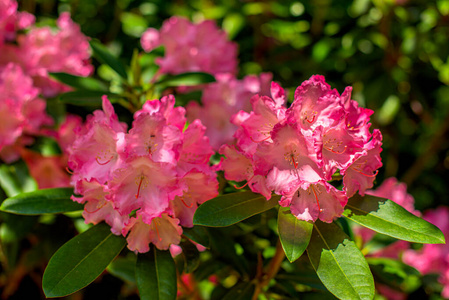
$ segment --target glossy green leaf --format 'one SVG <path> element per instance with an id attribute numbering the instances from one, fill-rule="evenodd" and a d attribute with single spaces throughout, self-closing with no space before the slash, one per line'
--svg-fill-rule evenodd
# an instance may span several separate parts
<path id="1" fill-rule="evenodd" d="M 344 216 L 361 225 L 383 234 L 399 239 L 411 242 L 437 244 L 445 243 L 445 239 L 443 233 L 434 225 L 412 214 L 402 207 L 393 201 L 368 195 L 363 197 L 356 195 L 349 200 L 345 208 Z"/>
<path id="2" fill-rule="evenodd" d="M 88 90 L 103 91 L 107 91 L 107 85 L 102 82 L 94 78 L 90 77 L 82 77 L 69 74 L 65 73 L 49 73 L 50 76 L 65 84 L 78 89 Z"/>
<path id="3" fill-rule="evenodd" d="M 333 223 L 329 224 L 318 221 L 314 224 L 314 228 L 307 252 L 312 265 L 316 271 L 318 276 L 327 289 L 338 298 L 343 299 L 373 299 L 374 295 L 374 280 L 368 265 L 363 255 L 357 247 L 354 242 L 349 239 L 339 226 Z"/>
<path id="4" fill-rule="evenodd" d="M 124 248 L 126 241 L 124 237 L 112 234 L 108 225 L 104 223 L 100 223 L 72 239 L 63 245 L 53 256 L 50 260 L 43 277 L 43 289 L 46 297 L 62 297 L 78 291 L 88 285 L 104 271 L 108 265 L 120 252 Z"/>
<path id="5" fill-rule="evenodd" d="M 299 258 L 303 254 L 307 247 L 309 243 L 312 234 L 313 224 L 302 220 L 298 220 L 290 211 L 289 208 L 285 208 L 281 207 L 278 214 L 278 230 L 281 243 L 286 256 L 289 261 L 293 262 Z"/>
<path id="6" fill-rule="evenodd" d="M 209 247 L 210 244 L 208 232 L 207 231 L 204 227 L 200 226 L 195 226 L 191 228 L 183 228 L 183 235 L 193 241 L 205 247 Z"/>
<path id="7" fill-rule="evenodd" d="M 185 86 L 193 86 L 208 83 L 215 82 L 215 77 L 211 74 L 200 72 L 193 72 L 191 73 L 185 73 L 174 75 L 167 75 L 157 82 L 156 85 L 162 88 L 170 87 Z"/>
<path id="8" fill-rule="evenodd" d="M 0 205 L 0 210 L 11 213 L 27 215 L 35 215 L 47 213 L 58 213 L 83 210 L 83 205 L 73 201 L 69 198 L 73 195 L 73 188 L 54 188 L 50 189 L 44 189 L 26 193 L 22 193 L 7 199 Z"/>
<path id="9" fill-rule="evenodd" d="M 99 91 L 81 90 L 69 92 L 59 95 L 59 100 L 64 103 L 69 104 L 80 106 L 91 106 L 100 107 L 102 104 L 102 96 L 106 94 L 111 102 L 115 102 L 113 100 L 120 97 L 119 95 L 108 92 Z"/>
<path id="10" fill-rule="evenodd" d="M 101 63 L 106 64 L 112 68 L 116 73 L 122 77 L 122 78 L 127 79 L 127 73 L 125 67 L 121 62 L 120 60 L 119 60 L 111 54 L 107 48 L 100 43 L 94 40 L 90 40 L 90 44 L 92 48 L 94 57 L 96 57 Z"/>
<path id="11" fill-rule="evenodd" d="M 274 195 L 269 201 L 262 195 L 249 191 L 247 192 L 239 192 L 220 196 L 206 202 L 199 206 L 194 216 L 194 224 L 213 227 L 222 227 L 234 224 L 252 216 L 270 209 L 276 206 L 281 196 Z"/>
<path id="12" fill-rule="evenodd" d="M 177 279 L 175 263 L 169 251 L 161 251 L 154 247 L 148 252 L 143 254 L 139 254 L 136 265 L 136 280 L 141 300 L 167 300 L 176 299 L 177 293 Z"/>

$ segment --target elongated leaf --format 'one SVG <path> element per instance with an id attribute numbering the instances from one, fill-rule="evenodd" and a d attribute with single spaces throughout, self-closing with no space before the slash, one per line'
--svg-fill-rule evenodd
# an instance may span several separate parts
<path id="1" fill-rule="evenodd" d="M 2 188 L 8 197 L 12 197 L 17 195 L 23 192 L 30 192 L 38 189 L 37 184 L 35 180 L 29 175 L 28 169 L 26 165 L 22 160 L 11 165 L 4 164 L 0 165 L 0 184 Z"/>
<path id="2" fill-rule="evenodd" d="M 338 298 L 343 299 L 373 299 L 374 295 L 374 281 L 368 265 L 364 257 L 353 241 L 349 240 L 348 236 L 343 232 L 339 226 L 333 223 L 327 224 L 318 221 L 315 224 L 311 240 L 307 249 L 307 252 L 312 265 L 316 271 L 318 276 L 327 289 Z"/>
<path id="3" fill-rule="evenodd" d="M 90 44 L 92 48 L 94 56 L 98 59 L 101 63 L 109 65 L 116 73 L 122 77 L 122 78 L 127 79 L 127 73 L 124 65 L 115 57 L 110 53 L 108 49 L 98 42 L 91 39 Z"/>
<path id="4" fill-rule="evenodd" d="M 263 195 L 250 192 L 241 192 L 223 195 L 210 200 L 202 204 L 197 210 L 194 216 L 194 225 L 200 225 L 214 227 L 222 227 L 231 225 L 241 221 L 259 213 L 263 212 L 276 206 L 280 197 L 276 195 L 267 201 Z"/>
<path id="5" fill-rule="evenodd" d="M 141 300 L 167 300 L 176 299 L 177 293 L 177 281 L 175 264 L 169 251 L 161 251 L 154 247 L 148 253 L 140 254 L 138 256 L 136 267 L 136 280 Z"/>
<path id="6" fill-rule="evenodd" d="M 107 224 L 101 223 L 75 237 L 62 246 L 53 256 L 50 260 L 43 277 L 43 289 L 46 297 L 62 297 L 78 291 L 88 285 L 104 271 L 108 265 L 120 252 L 124 248 L 126 241 L 124 237 L 115 235 L 111 233 L 110 228 Z"/>
<path id="7" fill-rule="evenodd" d="M 411 242 L 436 244 L 445 243 L 445 239 L 443 233 L 434 225 L 412 214 L 402 207 L 393 201 L 369 195 L 363 197 L 356 195 L 349 200 L 344 212 L 344 216 L 361 225 L 383 234 L 407 241 Z"/>
<path id="8" fill-rule="evenodd" d="M 281 207 L 278 214 L 278 228 L 280 240 L 286 256 L 290 262 L 293 262 L 299 258 L 303 254 L 307 247 L 309 243 L 312 234 L 313 224 L 305 221 L 299 220 L 290 212 L 289 208 L 285 208 Z"/>
<path id="9" fill-rule="evenodd" d="M 190 239 L 191 240 L 205 247 L 209 247 L 210 244 L 209 237 L 207 230 L 203 227 L 199 226 L 195 226 L 191 228 L 184 228 L 183 231 L 183 235 Z"/>
<path id="10" fill-rule="evenodd" d="M 102 96 L 106 94 L 111 102 L 113 102 L 114 98 L 119 98 L 119 95 L 108 92 L 99 91 L 81 90 L 76 90 L 78 91 L 68 92 L 60 95 L 59 100 L 64 103 L 69 104 L 81 106 L 96 106 L 100 107 L 102 104 Z"/>
<path id="11" fill-rule="evenodd" d="M 44 189 L 26 193 L 22 193 L 7 199 L 0 205 L 0 210 L 11 213 L 27 215 L 35 215 L 47 213 L 58 213 L 83 210 L 83 205 L 73 201 L 70 198 L 73 193 L 73 188 L 54 188 L 50 189 Z"/>
<path id="12" fill-rule="evenodd" d="M 174 75 L 167 75 L 155 84 L 163 88 L 167 87 L 188 86 L 193 86 L 202 84 L 207 83 L 215 82 L 215 77 L 211 74 L 200 72 L 194 72 L 190 73 L 185 73 Z"/>
<path id="13" fill-rule="evenodd" d="M 107 86 L 102 82 L 96 79 L 89 77 L 82 77 L 69 74 L 65 73 L 50 73 L 50 76 L 65 84 L 78 89 L 88 90 L 103 91 L 107 91 Z"/>

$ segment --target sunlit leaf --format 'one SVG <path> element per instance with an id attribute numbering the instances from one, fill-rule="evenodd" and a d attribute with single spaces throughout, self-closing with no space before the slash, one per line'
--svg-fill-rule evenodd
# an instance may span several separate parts
<path id="1" fill-rule="evenodd" d="M 115 57 L 111 54 L 107 48 L 100 43 L 94 40 L 89 41 L 93 51 L 94 56 L 101 62 L 101 63 L 109 65 L 114 71 L 122 77 L 122 78 L 127 79 L 127 73 L 124 65 Z"/>
<path id="2" fill-rule="evenodd" d="M 160 80 L 155 84 L 163 88 L 169 87 L 186 86 L 194 86 L 207 83 L 215 82 L 215 77 L 211 74 L 200 72 L 194 72 L 190 73 L 185 73 L 174 75 L 166 75 Z"/>
<path id="3" fill-rule="evenodd" d="M 50 76 L 65 84 L 78 89 L 86 90 L 107 91 L 107 85 L 102 82 L 94 78 L 90 77 L 84 77 L 76 76 L 71 74 L 63 73 L 49 73 Z"/>
<path id="4" fill-rule="evenodd" d="M 352 242 L 339 226 L 333 223 L 327 224 L 319 221 L 314 224 L 314 228 L 311 240 L 307 249 L 308 256 L 318 276 L 327 289 L 338 298 L 343 299 L 373 299 L 374 295 L 374 280 L 368 265 L 364 257 L 353 241 Z"/>
<path id="5" fill-rule="evenodd" d="M 384 199 L 369 195 L 363 196 L 356 195 L 348 201 L 343 214 L 344 216 L 361 225 L 383 234 L 399 239 L 411 242 L 437 244 L 444 243 L 445 239 L 443 234 L 437 227 L 426 221 L 412 214 L 401 206 L 390 200 Z"/>
<path id="6" fill-rule="evenodd" d="M 278 215 L 278 228 L 280 240 L 286 256 L 290 262 L 293 262 L 299 258 L 303 253 L 306 249 L 309 243 L 312 234 L 313 224 L 305 221 L 299 220 L 290 212 L 289 208 L 280 208 Z"/>

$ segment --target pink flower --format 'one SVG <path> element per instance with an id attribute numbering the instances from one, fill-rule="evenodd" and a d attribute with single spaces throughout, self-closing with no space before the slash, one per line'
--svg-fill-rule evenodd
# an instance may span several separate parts
<path id="1" fill-rule="evenodd" d="M 88 116 L 86 123 L 75 130 L 75 141 L 68 149 L 70 166 L 73 171 L 72 181 L 76 183 L 75 192 L 83 196 L 74 200 L 85 204 L 84 215 L 86 222 L 96 223 L 105 220 L 112 228 L 113 233 L 127 236 L 128 246 L 132 251 L 145 252 L 149 250 L 149 244 L 153 243 L 157 248 L 165 250 L 175 244 L 179 244 L 183 226 L 193 227 L 193 215 L 198 205 L 218 195 L 218 183 L 215 173 L 209 165 L 209 160 L 213 152 L 208 140 L 204 135 L 205 129 L 199 120 L 195 120 L 184 131 L 185 123 L 184 108 L 174 108 L 175 99 L 172 95 L 158 100 L 150 101 L 144 104 L 143 108 L 135 113 L 131 129 L 126 133 L 126 124 L 120 123 L 110 102 L 103 96 L 103 110 L 94 111 L 93 116 Z"/>
<path id="2" fill-rule="evenodd" d="M 229 121 L 240 111 L 250 112 L 251 108 L 250 98 L 256 94 L 268 95 L 269 91 L 266 87 L 271 79 L 272 75 L 268 73 L 262 73 L 259 77 L 252 75 L 247 76 L 241 80 L 237 80 L 232 74 L 220 74 L 216 76 L 217 82 L 209 84 L 204 89 L 201 101 L 202 107 L 196 102 L 190 102 L 186 108 L 189 121 L 199 118 L 206 127 L 206 133 L 214 150 L 218 150 L 221 145 L 232 142 L 234 133 L 238 127 Z"/>
<path id="3" fill-rule="evenodd" d="M 233 117 L 232 122 L 239 127 L 234 136 L 237 140 L 235 146 L 222 146 L 219 152 L 227 157 L 222 164 L 227 180 L 246 181 L 249 188 L 254 192 L 262 193 L 268 200 L 273 192 L 281 196 L 280 205 L 290 208 L 291 212 L 299 219 L 313 222 L 319 219 L 325 222 L 331 222 L 341 215 L 349 197 L 359 189 L 362 193 L 371 185 L 375 176 L 374 172 L 380 167 L 381 136 L 379 131 L 369 132 L 369 111 L 358 107 L 350 97 L 351 88 L 347 87 L 342 95 L 331 89 L 322 76 L 315 75 L 301 84 L 295 92 L 295 99 L 289 109 L 284 108 L 285 93 L 279 85 L 271 83 L 271 98 L 267 96 L 254 96 L 251 100 L 253 110 L 249 112 L 240 112 Z M 337 171 L 346 176 L 344 182 L 345 187 L 342 191 L 327 183 Z"/>
<path id="4" fill-rule="evenodd" d="M 160 66 L 160 72 L 164 73 L 177 74 L 187 72 L 205 72 L 213 74 L 224 73 L 230 73 L 235 74 L 237 70 L 237 45 L 227 39 L 226 33 L 218 28 L 212 20 L 204 21 L 198 24 L 194 24 L 183 18 L 177 17 L 173 17 L 164 22 L 159 32 L 152 28 L 150 28 L 143 34 L 141 42 L 145 51 L 150 51 L 159 45 L 164 46 L 165 50 L 164 57 L 157 59 L 156 63 Z"/>
<path id="5" fill-rule="evenodd" d="M 0 3 L 0 48 L 5 41 L 11 41 L 15 38 L 17 30 L 26 28 L 33 24 L 36 18 L 33 15 L 26 12 L 17 12 L 18 3 L 14 0 L 2 0 Z"/>
<path id="6" fill-rule="evenodd" d="M 10 63 L 0 71 L 0 116 L 2 120 L 0 127 L 0 157 L 7 162 L 11 162 L 19 158 L 19 149 L 33 141 L 23 135 L 32 135 L 41 134 L 41 126 L 50 125 L 54 122 L 46 113 L 45 108 L 45 101 L 37 97 L 39 90 L 34 87 L 31 78 L 26 75 L 18 65 Z"/>

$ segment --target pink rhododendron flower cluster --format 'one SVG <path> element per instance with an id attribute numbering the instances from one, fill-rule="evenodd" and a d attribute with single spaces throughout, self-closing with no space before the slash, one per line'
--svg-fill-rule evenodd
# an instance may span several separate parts
<path id="1" fill-rule="evenodd" d="M 223 145 L 219 152 L 227 157 L 222 163 L 226 179 L 237 181 L 247 181 L 247 185 L 253 192 L 260 193 L 270 200 L 272 192 L 282 196 L 280 200 L 281 206 L 290 207 L 291 212 L 299 219 L 309 221 L 321 220 L 325 222 L 331 222 L 341 215 L 349 197 L 353 196 L 358 191 L 362 196 L 372 185 L 378 168 L 382 165 L 380 157 L 382 136 L 378 130 L 369 131 L 371 110 L 359 107 L 356 101 L 350 100 L 352 87 L 347 87 L 342 95 L 328 85 L 323 76 L 315 75 L 297 87 L 292 105 L 287 109 L 285 105 L 285 92 L 279 85 L 273 82 L 271 86 L 271 97 L 256 95 L 251 100 L 253 110 L 249 113 L 241 111 L 231 121 L 239 127 L 235 135 L 237 141 L 236 145 Z M 328 182 L 337 171 L 343 176 L 343 190 L 339 190 Z"/>
<path id="2" fill-rule="evenodd" d="M 26 12 L 17 12 L 18 5 L 15 0 L 0 0 L 0 47 L 6 41 L 13 41 L 16 36 L 16 32 L 19 30 L 24 29 L 30 26 L 34 23 L 35 19 L 33 15 Z"/>
<path id="3" fill-rule="evenodd" d="M 425 244 L 420 250 L 416 251 L 411 249 L 404 252 L 403 259 L 404 262 L 414 267 L 423 274 L 436 273 L 440 274 L 439 278 L 439 282 L 444 285 L 442 296 L 445 298 L 449 298 L 449 245 L 447 244 Z M 423 218 L 436 226 L 441 230 L 446 237 L 449 235 L 449 207 L 439 207 L 436 209 L 424 212 Z"/>
<path id="4" fill-rule="evenodd" d="M 19 158 L 19 152 L 22 147 L 32 142 L 31 135 L 39 134 L 41 126 L 46 125 L 51 125 L 54 121 L 45 113 L 46 102 L 38 97 L 39 89 L 33 86 L 33 82 L 31 78 L 24 73 L 20 66 L 10 63 L 0 71 L 0 118 L 2 121 L 0 123 L 0 158 L 9 163 Z"/>
<path id="5" fill-rule="evenodd" d="M 230 143 L 234 140 L 233 136 L 238 127 L 230 122 L 231 117 L 242 110 L 248 112 L 251 110 L 250 98 L 256 94 L 263 95 L 269 95 L 269 84 L 273 76 L 269 73 L 263 73 L 259 76 L 251 75 L 245 77 L 241 80 L 236 79 L 232 74 L 220 74 L 216 75 L 217 82 L 206 85 L 201 98 L 202 106 L 193 101 L 186 106 L 188 120 L 200 119 L 206 127 L 206 133 L 214 150 L 218 150 L 222 144 Z"/>
<path id="6" fill-rule="evenodd" d="M 206 72 L 211 74 L 228 73 L 236 74 L 237 70 L 237 44 L 228 40 L 225 32 L 217 28 L 216 24 L 212 21 L 208 20 L 195 24 L 181 17 L 172 17 L 165 21 L 159 31 L 151 27 L 142 35 L 141 42 L 143 49 L 148 52 L 159 46 L 164 46 L 165 50 L 165 54 L 163 58 L 158 58 L 156 62 L 160 67 L 160 73 L 177 74 L 187 72 Z"/>
<path id="7" fill-rule="evenodd" d="M 104 220 L 111 226 L 111 230 L 114 234 L 127 236 L 128 248 L 133 251 L 148 252 L 150 242 L 160 249 L 168 249 L 171 244 L 179 244 L 183 227 L 193 227 L 193 215 L 198 205 L 218 195 L 218 183 L 215 173 L 209 165 L 209 160 L 213 152 L 207 137 L 204 136 L 205 128 L 199 120 L 195 120 L 184 130 L 186 123 L 184 109 L 180 107 L 174 108 L 175 98 L 170 95 L 159 100 L 149 101 L 144 104 L 143 108 L 135 113 L 132 128 L 127 132 L 127 125 L 119 122 L 111 103 L 103 97 L 103 110 L 96 110 L 93 115 L 88 117 L 85 125 L 76 129 L 76 138 L 69 150 L 69 166 L 73 171 L 72 180 L 75 187 L 75 193 L 83 196 L 72 199 L 86 205 L 83 213 L 86 223 L 97 223 Z"/>

